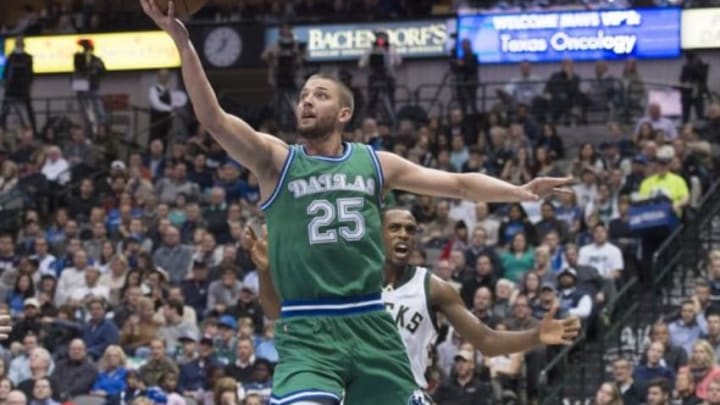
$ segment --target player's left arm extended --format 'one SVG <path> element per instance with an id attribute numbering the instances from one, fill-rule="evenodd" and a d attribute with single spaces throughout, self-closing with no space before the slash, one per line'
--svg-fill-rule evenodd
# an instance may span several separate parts
<path id="1" fill-rule="evenodd" d="M 482 322 L 466 308 L 460 296 L 453 287 L 436 277 L 432 275 L 430 286 L 432 303 L 445 315 L 450 323 L 458 333 L 486 356 L 495 356 L 527 351 L 542 344 L 569 344 L 578 333 L 580 329 L 580 321 L 575 318 L 560 320 L 553 319 L 555 311 L 549 311 L 539 327 L 524 331 L 515 332 L 505 331 L 496 331 L 490 328 Z"/>
<path id="2" fill-rule="evenodd" d="M 378 156 L 382 167 L 387 189 L 398 189 L 415 193 L 440 197 L 455 198 L 475 201 L 498 202 L 509 202 L 532 201 L 557 191 L 562 191 L 561 187 L 568 184 L 572 179 L 566 178 L 557 178 L 539 177 L 524 185 L 517 186 L 493 177 L 478 173 L 451 173 L 419 166 L 395 154 L 387 152 L 379 152 Z"/>

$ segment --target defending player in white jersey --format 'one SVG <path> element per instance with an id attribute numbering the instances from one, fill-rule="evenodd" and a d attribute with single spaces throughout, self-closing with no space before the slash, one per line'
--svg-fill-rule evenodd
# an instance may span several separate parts
<path id="1" fill-rule="evenodd" d="M 403 209 L 391 209 L 385 212 L 383 220 L 383 235 L 386 253 L 385 270 L 385 288 L 382 295 L 386 307 L 395 321 L 407 350 L 415 379 L 419 386 L 426 387 L 425 373 L 428 361 L 428 349 L 436 340 L 436 313 L 442 313 L 456 331 L 486 356 L 495 356 L 526 351 L 540 345 L 551 345 L 570 344 L 582 327 L 578 317 L 555 320 L 556 307 L 547 313 L 537 328 L 518 332 L 496 331 L 489 328 L 467 309 L 457 291 L 447 283 L 424 268 L 409 265 L 409 259 L 414 248 L 418 226 L 413 214 Z M 279 317 L 280 303 L 275 294 L 269 274 L 265 241 L 257 241 L 252 248 L 252 257 L 260 272 L 260 300 L 266 315 L 272 319 Z M 249 237 L 254 238 L 254 233 L 248 229 Z"/>

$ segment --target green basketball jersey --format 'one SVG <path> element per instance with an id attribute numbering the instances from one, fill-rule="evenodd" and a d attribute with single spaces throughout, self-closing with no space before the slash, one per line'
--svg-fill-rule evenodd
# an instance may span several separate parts
<path id="1" fill-rule="evenodd" d="M 357 296 L 381 292 L 384 256 L 381 228 L 381 210 L 383 179 L 381 169 L 375 152 L 368 145 L 345 143 L 343 155 L 338 157 L 310 156 L 301 145 L 290 146 L 289 154 L 274 192 L 261 208 L 265 211 L 268 233 L 269 259 L 273 280 L 282 301 Z"/>

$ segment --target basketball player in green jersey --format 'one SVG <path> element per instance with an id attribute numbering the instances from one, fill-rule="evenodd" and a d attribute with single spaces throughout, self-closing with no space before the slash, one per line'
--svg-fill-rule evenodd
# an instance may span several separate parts
<path id="1" fill-rule="evenodd" d="M 162 12 L 152 0 L 140 0 L 145 13 L 172 38 L 180 54 L 184 81 L 198 120 L 231 157 L 245 166 L 258 177 L 268 230 L 269 256 L 272 279 L 282 303 L 281 317 L 276 326 L 276 345 L 281 359 L 274 373 L 272 404 L 337 404 L 343 397 L 347 404 L 421 404 L 423 399 L 414 382 L 405 350 L 391 317 L 385 312 L 381 298 L 383 255 L 380 212 L 383 191 L 395 188 L 416 193 L 480 201 L 534 201 L 566 184 L 569 179 L 539 178 L 521 187 L 479 174 L 454 174 L 420 167 L 392 153 L 376 153 L 366 145 L 342 142 L 342 130 L 353 114 L 353 95 L 340 81 L 324 76 L 312 76 L 302 87 L 296 110 L 298 132 L 305 144 L 289 146 L 278 138 L 256 131 L 242 120 L 222 111 L 183 24 L 174 17 L 174 5 L 170 1 L 167 13 Z"/>
<path id="2" fill-rule="evenodd" d="M 386 254 L 384 278 L 385 287 L 382 296 L 386 309 L 391 315 L 399 331 L 407 352 L 416 383 L 422 388 L 426 388 L 425 372 L 428 366 L 428 352 L 437 337 L 437 313 L 443 314 L 452 327 L 484 354 L 488 356 L 495 356 L 527 351 L 538 345 L 552 345 L 569 344 L 582 328 L 578 317 L 571 317 L 561 320 L 554 319 L 557 307 L 549 311 L 536 328 L 519 332 L 496 331 L 489 328 L 467 309 L 457 291 L 446 282 L 434 275 L 427 268 L 409 265 L 410 257 L 415 248 L 417 223 L 411 212 L 403 209 L 390 209 L 383 214 L 383 236 Z M 267 241 L 257 239 L 251 229 L 246 229 L 247 237 L 253 240 L 252 257 L 260 273 L 261 302 L 266 316 L 275 320 L 280 314 L 280 302 L 271 285 L 272 281 L 268 275 Z"/>

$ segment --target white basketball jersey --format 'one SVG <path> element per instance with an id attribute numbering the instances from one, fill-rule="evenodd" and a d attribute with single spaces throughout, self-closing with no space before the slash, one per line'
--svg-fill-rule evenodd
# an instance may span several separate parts
<path id="1" fill-rule="evenodd" d="M 399 331 L 406 348 L 416 382 L 420 387 L 425 388 L 427 383 L 424 375 L 428 364 L 430 347 L 436 340 L 437 332 L 429 304 L 430 300 L 429 293 L 429 280 L 430 274 L 426 268 L 420 267 L 411 267 L 407 270 L 411 272 L 410 279 L 396 288 L 392 286 L 386 286 L 382 294 L 386 309 L 391 315 Z"/>

